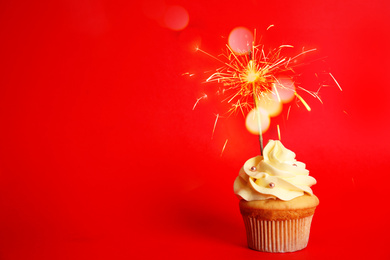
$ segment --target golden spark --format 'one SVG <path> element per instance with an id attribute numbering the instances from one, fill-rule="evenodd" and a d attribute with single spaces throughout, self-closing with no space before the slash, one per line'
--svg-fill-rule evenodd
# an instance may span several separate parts
<path id="1" fill-rule="evenodd" d="M 277 127 L 278 137 L 281 142 L 281 138 L 280 127 L 278 123 Z"/>
<path id="2" fill-rule="evenodd" d="M 296 92 L 295 91 L 295 96 L 299 99 L 309 112 L 310 110 L 311 112 L 311 108 L 310 107 L 304 99 Z"/>
<path id="3" fill-rule="evenodd" d="M 330 72 L 329 74 L 332 78 L 338 87 L 339 87 L 340 91 L 342 91 L 342 88 L 341 87 L 335 78 Z"/>
<path id="4" fill-rule="evenodd" d="M 193 111 L 201 99 L 207 98 L 207 95 L 205 94 L 202 95 L 204 96 L 199 97 L 195 103 L 192 109 Z"/>
<path id="5" fill-rule="evenodd" d="M 222 157 L 223 154 L 227 144 L 228 140 L 227 138 L 226 140 L 221 151 L 220 157 Z"/>
<path id="6" fill-rule="evenodd" d="M 219 114 L 217 114 L 216 117 L 214 124 L 213 131 L 212 130 L 212 135 L 211 139 L 213 139 L 214 134 L 218 119 L 219 119 Z"/>

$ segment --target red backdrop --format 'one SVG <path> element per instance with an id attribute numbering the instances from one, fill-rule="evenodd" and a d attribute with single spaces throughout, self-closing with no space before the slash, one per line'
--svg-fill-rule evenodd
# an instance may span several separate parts
<path id="1" fill-rule="evenodd" d="M 388 62 L 389 58 L 388 13 L 390 6 L 386 1 L 224 1 L 153 1 L 134 4 L 130 1 L 104 1 L 72 0 L 31 2 L 16 0 L 0 2 L 0 55 L 1 59 L 0 98 L 0 259 L 145 259 L 166 256 L 173 259 L 224 258 L 316 259 L 322 256 L 329 258 L 382 259 L 390 257 L 387 246 L 390 229 L 387 216 L 388 195 L 389 113 Z M 343 89 L 341 93 L 336 86 L 321 89 L 323 104 L 305 95 L 312 108 L 311 113 L 293 104 L 287 121 L 287 104 L 279 118 L 272 119 L 270 130 L 264 136 L 265 140 L 277 138 L 275 124 L 280 124 L 283 144 L 297 153 L 297 159 L 304 162 L 319 183 L 312 188 L 321 200 L 313 221 L 309 246 L 302 251 L 289 254 L 270 254 L 255 252 L 246 248 L 245 232 L 232 186 L 240 168 L 247 159 L 258 154 L 257 137 L 246 132 L 242 115 L 220 119 L 212 136 L 215 114 L 224 108 L 214 94 L 216 86 L 203 81 L 221 64 L 208 56 L 194 50 L 196 44 L 212 55 L 219 55 L 225 48 L 230 31 L 237 26 L 244 26 L 264 36 L 263 42 L 271 45 L 292 44 L 296 50 L 318 48 L 313 57 L 316 61 L 302 69 L 301 85 L 316 89 L 319 83 L 312 75 L 316 72 L 332 72 Z M 188 26 L 179 32 L 164 27 L 163 20 L 155 18 L 171 5 L 180 5 L 188 11 L 189 19 Z M 210 98 L 201 100 L 194 111 L 193 104 L 206 92 Z M 228 140 L 225 150 L 221 153 L 225 140 Z M 266 32 L 270 24 L 276 25 Z"/>

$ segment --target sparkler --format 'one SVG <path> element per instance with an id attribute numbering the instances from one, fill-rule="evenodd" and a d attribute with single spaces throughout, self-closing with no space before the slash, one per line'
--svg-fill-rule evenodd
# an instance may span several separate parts
<path id="1" fill-rule="evenodd" d="M 260 154 L 263 155 L 263 143 L 259 105 L 260 99 L 269 99 L 269 93 L 276 95 L 280 102 L 280 98 L 277 88 L 282 89 L 287 89 L 294 92 L 295 96 L 305 107 L 309 112 L 311 109 L 308 104 L 296 90 L 285 86 L 278 81 L 278 76 L 294 73 L 293 68 L 300 64 L 296 60 L 303 55 L 316 50 L 317 49 L 304 50 L 292 57 L 286 57 L 282 55 L 282 50 L 288 48 L 294 48 L 290 45 L 282 45 L 276 48 L 267 51 L 264 45 L 260 44 L 255 44 L 255 37 L 249 48 L 248 54 L 236 53 L 228 44 L 226 54 L 222 54 L 222 58 L 216 57 L 198 48 L 196 49 L 224 64 L 219 68 L 205 82 L 213 82 L 222 83 L 223 87 L 217 92 L 227 96 L 223 101 L 231 105 L 228 114 L 232 114 L 240 110 L 243 115 L 253 109 L 255 110 L 259 131 Z M 322 102 L 318 95 L 318 91 L 314 92 L 299 87 L 298 89 L 305 91 Z M 331 73 L 329 74 L 341 90 L 341 88 Z M 194 106 L 200 101 L 202 97 L 197 100 Z M 216 120 L 217 121 L 219 113 Z"/>
<path id="2" fill-rule="evenodd" d="M 290 59 L 281 55 L 282 49 L 294 47 L 289 45 L 282 45 L 275 49 L 266 52 L 264 45 L 255 45 L 255 39 L 247 55 L 237 54 L 227 45 L 227 52 L 223 60 L 213 56 L 199 49 L 196 49 L 216 59 L 225 65 L 217 69 L 215 73 L 210 76 L 206 81 L 222 83 L 224 87 L 221 92 L 228 96 L 223 100 L 232 105 L 228 112 L 231 114 L 239 110 L 244 114 L 254 108 L 257 118 L 259 133 L 260 152 L 263 156 L 263 142 L 261 126 L 261 121 L 258 102 L 261 98 L 268 99 L 267 93 L 271 93 L 279 97 L 275 84 L 278 84 L 278 87 L 284 88 L 284 86 L 278 82 L 277 76 L 283 73 L 289 72 L 293 72 L 291 64 L 300 56 L 304 54 L 316 50 L 314 49 L 303 51 Z M 310 108 L 300 95 L 295 94 L 310 112 Z"/>

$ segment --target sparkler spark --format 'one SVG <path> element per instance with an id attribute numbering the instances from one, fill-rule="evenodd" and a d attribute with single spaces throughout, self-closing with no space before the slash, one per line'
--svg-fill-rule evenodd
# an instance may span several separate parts
<path id="1" fill-rule="evenodd" d="M 193 107 L 192 109 L 193 111 L 201 99 L 207 98 L 207 96 L 205 93 L 204 95 L 199 98 L 198 98 Z"/>
<path id="2" fill-rule="evenodd" d="M 216 120 L 215 120 L 213 129 L 212 134 L 211 140 L 212 139 L 213 139 L 214 134 L 217 123 L 219 116 L 219 114 L 216 115 Z"/>
<path id="3" fill-rule="evenodd" d="M 221 158 L 226 147 L 228 140 L 227 138 L 224 144 L 221 152 L 220 156 Z"/>
<path id="4" fill-rule="evenodd" d="M 287 121 L 288 120 L 291 108 L 291 104 L 288 109 L 287 115 L 286 119 L 287 117 Z"/>
<path id="5" fill-rule="evenodd" d="M 310 110 L 311 112 L 311 108 L 310 107 L 304 99 L 296 92 L 295 93 L 296 97 L 299 99 L 309 112 Z"/>
<path id="6" fill-rule="evenodd" d="M 273 24 L 267 27 L 269 28 L 265 29 L 268 30 L 273 27 L 275 26 Z"/>
<path id="7" fill-rule="evenodd" d="M 339 87 L 340 91 L 342 91 L 342 88 L 341 87 L 335 78 L 330 72 L 329 74 L 332 78 L 338 87 Z"/>
<path id="8" fill-rule="evenodd" d="M 280 127 L 278 123 L 277 128 L 278 136 L 279 140 L 281 140 Z"/>

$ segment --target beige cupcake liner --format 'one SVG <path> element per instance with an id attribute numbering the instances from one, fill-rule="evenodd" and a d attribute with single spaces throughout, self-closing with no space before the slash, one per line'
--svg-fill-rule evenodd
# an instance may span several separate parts
<path id="1" fill-rule="evenodd" d="M 281 220 L 262 220 L 255 217 L 247 216 L 243 216 L 247 234 L 248 247 L 257 251 L 270 252 L 292 252 L 303 249 L 307 246 L 309 238 L 311 224 L 313 215 L 299 219 Z"/>

